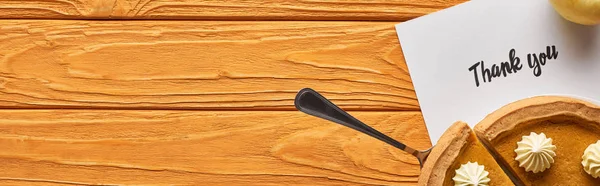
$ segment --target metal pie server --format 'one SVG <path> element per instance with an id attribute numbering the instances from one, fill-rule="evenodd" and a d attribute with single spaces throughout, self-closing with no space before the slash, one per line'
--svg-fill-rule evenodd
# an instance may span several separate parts
<path id="1" fill-rule="evenodd" d="M 419 151 L 393 139 L 390 137 L 374 129 L 355 118 L 344 111 L 327 99 L 315 91 L 309 88 L 304 88 L 297 93 L 294 103 L 298 110 L 310 115 L 331 121 L 356 130 L 363 133 L 380 140 L 397 148 L 415 156 L 418 159 L 421 169 L 425 161 L 433 147 L 424 151 Z"/>

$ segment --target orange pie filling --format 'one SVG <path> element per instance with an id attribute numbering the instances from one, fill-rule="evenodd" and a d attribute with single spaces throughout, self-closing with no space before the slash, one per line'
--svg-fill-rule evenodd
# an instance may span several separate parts
<path id="1" fill-rule="evenodd" d="M 558 183 L 563 183 L 567 180 L 571 183 L 576 183 L 579 185 L 600 185 L 600 179 L 596 179 L 586 172 L 582 164 L 584 152 L 588 146 L 597 142 L 600 137 L 600 130 L 597 125 L 583 124 L 576 118 L 563 116 L 541 121 L 535 121 L 519 125 L 515 128 L 492 141 L 491 146 L 495 147 L 496 152 L 505 162 L 510 168 L 513 174 L 525 185 L 552 185 Z M 527 168 L 520 166 L 520 162 L 516 160 L 517 156 L 516 150 L 518 146 L 518 142 L 522 141 L 524 136 L 528 136 L 532 133 L 543 133 L 547 137 L 552 139 L 552 144 L 557 147 L 554 151 L 556 154 L 550 167 L 542 171 L 537 172 L 527 171 Z M 544 162 L 538 162 L 540 165 Z"/>

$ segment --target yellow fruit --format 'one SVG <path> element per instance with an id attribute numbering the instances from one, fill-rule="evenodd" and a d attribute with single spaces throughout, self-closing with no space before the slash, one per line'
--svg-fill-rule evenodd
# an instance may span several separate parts
<path id="1" fill-rule="evenodd" d="M 572 22 L 584 25 L 595 25 L 600 23 L 600 0 L 549 0 L 552 5 L 557 12 L 564 18 Z"/>

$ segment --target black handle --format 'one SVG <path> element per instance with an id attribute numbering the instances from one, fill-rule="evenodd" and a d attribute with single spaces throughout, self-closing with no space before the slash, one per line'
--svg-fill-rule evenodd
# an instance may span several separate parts
<path id="1" fill-rule="evenodd" d="M 374 129 L 353 117 L 335 105 L 327 99 L 315 91 L 309 88 L 305 88 L 299 91 L 295 99 L 295 105 L 298 110 L 310 115 L 325 119 L 351 128 L 366 134 L 407 152 L 414 155 L 417 151 L 405 145 Z"/>

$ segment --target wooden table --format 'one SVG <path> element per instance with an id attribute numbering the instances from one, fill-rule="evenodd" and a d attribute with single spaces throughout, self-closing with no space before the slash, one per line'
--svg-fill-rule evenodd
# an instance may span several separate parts
<path id="1" fill-rule="evenodd" d="M 217 0 L 194 1 L 184 0 L 0 0 L 0 185 L 150 184 L 205 185 L 414 185 L 420 172 L 416 158 L 353 130 L 296 111 L 293 106 L 294 94 L 303 87 L 312 87 L 355 116 L 394 138 L 421 149 L 431 146 L 401 49 L 393 26 L 398 23 L 458 4 L 465 0 L 376 0 L 366 1 L 332 0 L 267 0 L 261 1 L 231 0 L 224 2 Z"/>

